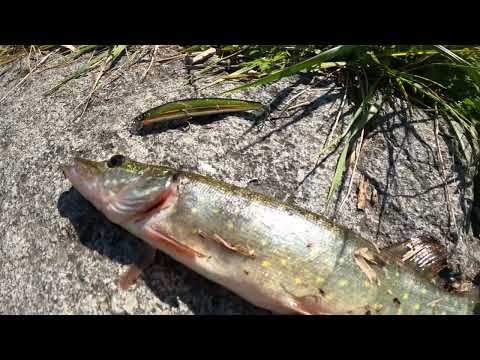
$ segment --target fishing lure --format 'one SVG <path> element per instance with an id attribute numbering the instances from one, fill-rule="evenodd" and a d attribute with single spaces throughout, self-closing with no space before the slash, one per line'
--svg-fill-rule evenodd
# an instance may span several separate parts
<path id="1" fill-rule="evenodd" d="M 186 99 L 167 103 L 149 110 L 136 117 L 133 125 L 131 131 L 136 134 L 140 133 L 147 128 L 153 127 L 165 129 L 178 127 L 187 123 L 187 121 L 195 117 L 254 110 L 261 112 L 266 111 L 266 106 L 259 102 L 234 99 L 214 98 L 202 98 L 200 99 Z"/>

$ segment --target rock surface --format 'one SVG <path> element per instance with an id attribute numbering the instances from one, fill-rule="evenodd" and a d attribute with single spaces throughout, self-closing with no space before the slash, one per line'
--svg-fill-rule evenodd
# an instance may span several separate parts
<path id="1" fill-rule="evenodd" d="M 294 115 L 255 126 L 251 115 L 227 115 L 201 125 L 192 123 L 187 130 L 170 130 L 145 136 L 133 136 L 128 131 L 132 119 L 143 111 L 163 103 L 182 98 L 216 95 L 233 84 L 227 84 L 198 91 L 199 87 L 186 84 L 187 69 L 181 59 L 153 66 L 144 81 L 140 81 L 149 62 L 139 63 L 124 71 L 124 76 L 99 90 L 90 107 L 80 119 L 72 110 L 85 99 L 95 78 L 95 73 L 73 80 L 49 97 L 41 95 L 79 64 L 36 73 L 0 104 L 0 144 L 3 156 L 0 161 L 0 313 L 19 314 L 268 314 L 161 254 L 145 276 L 126 292 L 117 291 L 115 281 L 136 256 L 139 240 L 109 222 L 72 188 L 58 167 L 76 155 L 101 160 L 120 152 L 139 161 L 165 164 L 195 171 L 242 186 L 249 184 L 257 190 L 328 216 L 324 205 L 339 150 L 317 165 L 316 157 L 325 142 L 344 92 L 326 79 L 313 87 L 308 78 L 292 78 L 262 88 L 249 89 L 233 96 L 271 104 L 274 118 L 290 98 L 304 89 L 309 89 L 298 101 L 315 100 L 309 107 L 297 109 Z M 450 265 L 472 279 L 480 270 L 480 245 L 478 239 L 468 236 L 457 236 L 454 227 L 450 226 L 442 178 L 438 169 L 433 124 L 418 114 L 409 120 L 404 110 L 392 108 L 381 115 L 382 125 L 369 134 L 362 149 L 350 194 L 343 208 L 338 209 L 347 192 L 349 175 L 336 204 L 336 221 L 348 227 L 381 246 L 392 244 L 420 234 L 431 233 L 448 249 Z M 451 206 L 460 234 L 472 201 L 471 182 L 464 176 L 459 162 L 455 161 L 448 132 L 444 128 L 439 137 L 440 150 L 444 159 Z M 26 75 L 26 63 L 21 61 L 0 69 L 0 99 Z M 374 188 L 378 195 L 377 204 L 368 203 L 364 212 L 356 209 L 356 191 L 361 175 L 369 181 L 368 196 Z M 338 130 L 346 126 L 351 110 L 339 121 Z"/>

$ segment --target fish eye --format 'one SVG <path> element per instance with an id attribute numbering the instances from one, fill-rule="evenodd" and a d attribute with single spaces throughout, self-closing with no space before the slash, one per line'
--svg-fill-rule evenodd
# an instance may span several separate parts
<path id="1" fill-rule="evenodd" d="M 114 155 L 108 160 L 107 165 L 109 168 L 113 168 L 121 166 L 125 161 L 126 160 L 125 156 L 121 155 Z"/>

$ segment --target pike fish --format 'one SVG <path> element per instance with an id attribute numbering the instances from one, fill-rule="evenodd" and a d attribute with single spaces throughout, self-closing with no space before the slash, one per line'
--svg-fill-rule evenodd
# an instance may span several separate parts
<path id="1" fill-rule="evenodd" d="M 111 221 L 143 240 L 144 248 L 138 259 L 119 280 L 118 286 L 126 290 L 153 261 L 156 250 L 160 250 L 205 277 L 225 287 L 257 306 L 279 314 L 475 314 L 479 309 L 478 297 L 447 292 L 435 282 L 436 276 L 444 264 L 445 257 L 441 247 L 428 237 L 411 239 L 391 248 L 379 250 L 370 242 L 341 226 L 333 224 L 319 215 L 295 206 L 283 203 L 273 198 L 208 177 L 168 167 L 143 164 L 121 155 L 116 155 L 104 162 L 75 158 L 71 164 L 63 167 L 64 174 L 78 191 Z"/>

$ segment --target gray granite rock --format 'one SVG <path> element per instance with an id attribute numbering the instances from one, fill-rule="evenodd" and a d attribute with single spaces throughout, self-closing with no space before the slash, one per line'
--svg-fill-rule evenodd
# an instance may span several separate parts
<path id="1" fill-rule="evenodd" d="M 191 124 L 187 130 L 175 129 L 143 136 L 130 135 L 129 128 L 133 118 L 147 109 L 172 100 L 191 97 L 217 95 L 232 83 L 199 91 L 202 83 L 193 86 L 186 84 L 187 70 L 181 59 L 167 63 L 154 65 L 144 81 L 139 82 L 149 62 L 134 65 L 118 80 L 99 90 L 90 107 L 80 119 L 72 110 L 83 101 L 90 90 L 95 73 L 70 82 L 48 98 L 41 95 L 78 64 L 36 73 L 0 104 L 0 145 L 3 153 L 0 162 L 0 313 L 99 314 L 266 314 L 223 288 L 206 280 L 160 253 L 145 277 L 126 292 L 117 291 L 115 281 L 135 257 L 140 241 L 109 222 L 73 189 L 58 168 L 76 155 L 99 160 L 120 152 L 139 161 L 165 164 L 195 171 L 242 186 L 246 186 L 330 217 L 334 213 L 325 211 L 325 198 L 335 166 L 338 150 L 317 165 L 316 156 L 324 144 L 344 92 L 326 79 L 312 87 L 308 78 L 292 78 L 265 87 L 250 89 L 233 96 L 271 104 L 274 118 L 289 99 L 300 91 L 310 88 L 299 100 L 315 100 L 311 106 L 300 109 L 290 117 L 269 121 L 256 127 L 251 115 L 229 115 L 216 118 L 208 124 Z M 382 125 L 369 134 L 362 150 L 351 192 L 342 210 L 336 202 L 336 221 L 367 237 L 380 246 L 393 244 L 419 234 L 432 233 L 448 250 L 450 264 L 471 279 L 480 270 L 480 247 L 478 239 L 461 234 L 472 199 L 471 183 L 462 172 L 459 161 L 455 159 L 446 126 L 438 139 L 445 162 L 452 209 L 461 236 L 450 226 L 442 179 L 436 164 L 436 149 L 432 123 L 418 114 L 409 120 L 403 109 L 391 109 L 382 114 Z M 25 75 L 26 65 L 22 61 L 0 68 L 0 98 Z M 356 210 L 356 190 L 360 176 L 365 176 L 380 197 L 376 206 L 368 205 L 365 211 Z M 343 129 L 352 113 L 347 110 L 347 115 L 340 120 L 339 128 Z M 340 202 L 346 194 L 347 182 L 341 187 Z"/>

